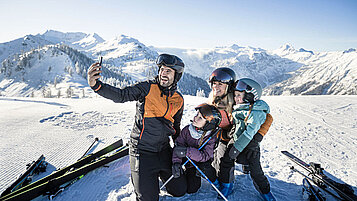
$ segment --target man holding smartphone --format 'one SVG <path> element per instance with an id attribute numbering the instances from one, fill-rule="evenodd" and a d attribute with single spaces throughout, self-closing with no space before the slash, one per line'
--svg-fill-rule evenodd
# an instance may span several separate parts
<path id="1" fill-rule="evenodd" d="M 130 149 L 129 154 L 131 170 L 131 176 L 135 191 L 137 200 L 159 200 L 159 176 L 164 183 L 172 174 L 172 149 L 169 143 L 169 136 L 172 136 L 174 140 L 180 133 L 180 124 L 183 112 L 184 101 L 182 96 L 177 90 L 177 83 L 182 76 L 184 69 L 184 63 L 180 58 L 174 55 L 166 54 L 162 54 L 155 60 L 159 68 L 158 75 L 155 79 L 141 82 L 121 89 L 105 84 L 98 80 L 101 76 L 101 66 L 97 63 L 92 64 L 89 69 L 87 74 L 88 84 L 96 93 L 117 103 L 121 103 L 129 101 L 137 101 L 136 110 L 135 121 L 130 138 L 129 145 Z M 186 193 L 187 187 L 184 176 L 172 180 L 166 187 L 168 193 L 176 197 L 182 196 Z"/>

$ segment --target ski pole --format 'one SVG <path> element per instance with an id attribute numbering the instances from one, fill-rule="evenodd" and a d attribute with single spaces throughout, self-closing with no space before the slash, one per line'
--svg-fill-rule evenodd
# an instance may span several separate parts
<path id="1" fill-rule="evenodd" d="M 99 139 L 96 137 L 94 141 L 88 149 L 80 159 L 84 157 L 89 151 L 93 146 L 95 143 L 95 141 L 96 143 Z"/>
<path id="2" fill-rule="evenodd" d="M 319 186 L 317 182 L 312 178 L 311 178 L 300 171 L 294 168 L 294 166 L 291 166 L 290 168 L 293 172 L 297 172 L 298 173 L 304 177 L 311 181 L 318 186 Z M 331 195 L 338 200 L 345 200 L 336 195 L 332 192 L 329 190 L 325 188 L 323 188 L 319 187 Z"/>
<path id="3" fill-rule="evenodd" d="M 188 156 L 185 157 L 189 160 L 187 161 L 190 161 L 193 166 L 194 164 L 194 166 L 200 173 L 211 185 L 218 193 L 225 201 L 228 201 L 226 197 L 221 193 L 219 189 L 217 189 L 217 188 L 209 179 L 200 169 Z"/>
<path id="4" fill-rule="evenodd" d="M 166 187 L 167 183 L 169 183 L 174 177 L 172 174 L 171 176 L 160 188 L 161 191 L 165 185 Z M 201 150 L 208 142 L 212 137 L 214 135 L 211 135 L 199 148 L 198 150 Z M 184 167 L 188 162 L 188 159 L 182 166 L 183 169 Z"/>

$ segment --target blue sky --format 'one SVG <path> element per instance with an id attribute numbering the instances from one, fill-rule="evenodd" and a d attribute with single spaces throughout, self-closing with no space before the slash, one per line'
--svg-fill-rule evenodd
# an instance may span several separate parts
<path id="1" fill-rule="evenodd" d="M 351 48 L 357 48 L 357 1 L 351 0 L 228 0 L 215 1 L 211 0 L 128 0 L 90 0 L 66 1 L 14 0 L 8 1 L 0 0 L 1 11 L 0 16 L 0 44 L 30 34 L 43 33 L 49 29 L 65 32 L 75 32 L 96 33 L 107 40 L 122 34 L 134 37 L 148 46 L 190 48 L 210 48 L 218 46 L 236 45 L 258 47 L 265 49 L 275 49 L 286 43 L 290 43 L 296 48 L 302 47 L 309 50 L 318 51 L 339 51 Z"/>

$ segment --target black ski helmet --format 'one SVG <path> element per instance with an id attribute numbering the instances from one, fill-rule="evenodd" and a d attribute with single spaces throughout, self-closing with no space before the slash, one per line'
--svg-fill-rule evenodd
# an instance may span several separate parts
<path id="1" fill-rule="evenodd" d="M 211 83 L 211 87 L 213 83 L 215 81 L 217 81 L 228 85 L 228 92 L 230 92 L 233 90 L 235 82 L 236 82 L 236 76 L 235 72 L 231 69 L 226 67 L 222 67 L 214 70 L 211 74 L 209 78 L 209 82 Z"/>
<path id="2" fill-rule="evenodd" d="M 220 111 L 215 107 L 215 106 L 204 103 L 196 107 L 195 109 L 199 111 L 206 120 L 206 121 L 205 125 L 201 128 L 201 130 L 206 131 L 212 130 L 219 126 L 221 122 L 222 119 Z"/>
<path id="3" fill-rule="evenodd" d="M 245 94 L 243 98 L 243 101 L 251 104 L 260 99 L 260 98 L 262 94 L 262 89 L 261 85 L 257 82 L 249 78 L 242 78 L 237 81 L 234 91 L 245 91 Z"/>
<path id="4" fill-rule="evenodd" d="M 184 62 L 178 57 L 174 55 L 166 54 L 161 54 L 157 57 L 156 62 L 157 66 L 158 65 L 160 71 L 161 66 L 163 65 L 172 69 L 175 70 L 174 84 L 176 84 L 181 78 L 183 74 L 184 70 Z"/>

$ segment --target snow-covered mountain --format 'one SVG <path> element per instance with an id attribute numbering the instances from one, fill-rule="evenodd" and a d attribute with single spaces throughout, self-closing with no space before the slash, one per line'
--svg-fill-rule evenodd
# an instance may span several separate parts
<path id="1" fill-rule="evenodd" d="M 236 73 L 238 78 L 247 77 L 255 79 L 265 87 L 264 94 L 269 95 L 279 95 L 328 94 L 357 94 L 357 51 L 353 48 L 345 51 L 335 52 L 314 52 L 301 48 L 297 50 L 291 44 L 286 44 L 275 50 L 267 51 L 259 48 L 247 47 L 241 47 L 237 45 L 233 45 L 229 47 L 220 47 L 208 49 L 186 49 L 164 48 L 155 48 L 160 52 L 172 52 L 182 57 L 188 67 L 187 72 L 207 80 L 210 73 L 217 67 L 231 67 Z"/>
<path id="2" fill-rule="evenodd" d="M 86 83 L 86 76 L 87 68 L 96 60 L 98 56 L 103 56 L 103 76 L 101 79 L 105 82 L 120 87 L 126 86 L 139 81 L 154 78 L 157 74 L 157 67 L 154 63 L 158 53 L 148 48 L 137 40 L 127 36 L 122 35 L 108 41 L 104 41 L 101 37 L 96 34 L 87 34 L 78 32 L 72 33 L 64 33 L 57 31 L 50 30 L 42 34 L 38 34 L 35 36 L 28 36 L 6 43 L 0 44 L 1 67 L 0 76 L 0 95 L 9 96 L 74 97 L 84 97 L 93 96 Z M 197 77 L 185 74 L 182 80 L 186 80 L 190 84 L 179 83 L 179 88 L 183 93 L 188 94 L 195 95 L 199 92 L 200 95 L 208 95 L 209 87 L 205 81 Z M 65 95 L 65 93 L 57 92 L 62 90 L 57 88 L 59 80 L 68 88 L 75 92 L 71 95 Z M 55 69 L 50 76 L 43 73 Z M 58 59 L 58 51 L 63 56 Z M 37 76 L 30 76 L 30 71 Z M 78 60 L 74 55 L 80 55 Z M 47 50 L 56 52 L 48 53 Z M 84 92 L 88 90 L 88 94 Z M 38 68 L 35 66 L 42 66 Z"/>
<path id="3" fill-rule="evenodd" d="M 20 55 L 16 54 L 9 58 L 4 60 L 0 69 L 0 91 L 1 95 L 6 96 L 45 97 L 86 97 L 94 95 L 87 83 L 86 78 L 87 69 L 94 61 L 82 53 L 63 44 L 57 44 L 55 45 L 47 45 L 37 49 L 33 49 Z M 121 72 L 109 71 L 113 67 L 109 65 L 105 65 L 103 76 L 103 80 L 117 86 L 124 86 L 132 83 L 130 76 Z"/>
<path id="4" fill-rule="evenodd" d="M 94 33 L 88 34 L 80 32 L 69 32 L 65 33 L 53 30 L 49 30 L 42 34 L 37 34 L 36 36 L 45 40 L 50 41 L 54 44 L 60 43 L 65 44 L 73 48 L 75 48 L 79 50 L 86 50 L 91 48 L 100 43 L 104 42 L 104 39 L 99 36 L 98 34 Z"/>
<path id="5" fill-rule="evenodd" d="M 357 52 L 354 48 L 341 52 L 328 52 L 314 53 L 310 51 L 302 50 L 297 50 L 288 44 L 279 49 L 271 52 L 275 54 L 287 59 L 303 64 L 301 68 L 294 72 L 292 77 L 280 83 L 270 86 L 265 89 L 265 94 L 270 95 L 323 95 L 327 94 L 338 95 L 336 94 L 344 95 L 357 94 Z"/>
<path id="6" fill-rule="evenodd" d="M 342 52 L 313 52 L 303 48 L 295 49 L 291 44 L 286 44 L 278 49 L 271 51 L 253 47 L 244 47 L 234 44 L 230 46 L 201 49 L 187 49 L 147 47 L 136 39 L 123 35 L 118 36 L 110 40 L 105 40 L 95 33 L 89 34 L 78 32 L 63 33 L 58 31 L 50 30 L 43 34 L 31 35 L 9 42 L 0 44 L 0 61 L 4 70 L 11 63 L 18 66 L 12 69 L 21 69 L 21 58 L 25 58 L 28 54 L 45 46 L 59 44 L 81 53 L 94 62 L 99 56 L 103 56 L 105 66 L 103 80 L 118 86 L 125 86 L 131 83 L 152 78 L 157 74 L 157 68 L 155 60 L 159 53 L 169 53 L 177 55 L 185 61 L 185 72 L 183 78 L 179 83 L 179 88 L 184 94 L 197 95 L 207 95 L 210 90 L 207 81 L 211 72 L 218 67 L 231 67 L 236 73 L 238 78 L 247 77 L 255 79 L 265 87 L 264 94 L 275 95 L 328 94 L 357 94 L 356 82 L 356 50 L 352 48 Z M 0 94 L 8 96 L 28 96 L 29 93 L 22 90 L 17 85 L 25 85 L 21 79 L 13 86 L 14 82 L 12 77 L 4 74 L 3 69 L 0 74 L 1 87 Z M 64 69 L 66 64 L 54 58 L 48 57 L 50 63 L 57 66 L 56 61 Z M 79 83 L 84 83 L 85 76 L 81 70 Z M 71 62 L 71 68 L 76 70 L 76 62 Z M 43 86 L 32 86 L 33 89 L 40 90 Z M 37 65 L 35 59 L 27 65 Z M 88 68 L 88 65 L 81 68 Z M 62 79 L 65 83 L 67 80 Z"/>
<path id="7" fill-rule="evenodd" d="M 15 54 L 21 54 L 29 51 L 33 49 L 36 49 L 45 45 L 53 44 L 55 44 L 51 42 L 44 39 L 45 38 L 40 38 L 36 36 L 31 35 L 27 35 L 22 38 L 16 39 L 15 40 L 3 43 L 0 43 L 0 62 Z"/>
<path id="8" fill-rule="evenodd" d="M 199 77 L 207 81 L 211 72 L 218 67 L 227 67 L 231 68 L 236 72 L 237 78 L 248 77 L 253 78 L 263 85 L 263 87 L 282 81 L 290 77 L 289 71 L 290 73 L 300 68 L 303 64 L 278 56 L 269 54 L 266 50 L 260 48 L 246 47 L 241 47 L 236 45 L 225 47 L 219 47 L 207 49 L 186 49 L 164 48 L 156 48 L 157 51 L 162 52 L 171 52 L 181 57 L 185 62 L 188 67 L 184 71 Z"/>
<path id="9" fill-rule="evenodd" d="M 158 53 L 148 48 L 143 44 L 136 39 L 123 35 L 121 35 L 111 40 L 105 41 L 102 43 L 98 44 L 90 49 L 86 50 L 87 54 L 95 58 L 102 55 L 106 63 L 115 66 L 120 66 L 123 72 L 130 74 L 135 80 L 142 80 L 157 74 L 157 67 L 155 64 L 155 60 L 158 55 Z"/>

